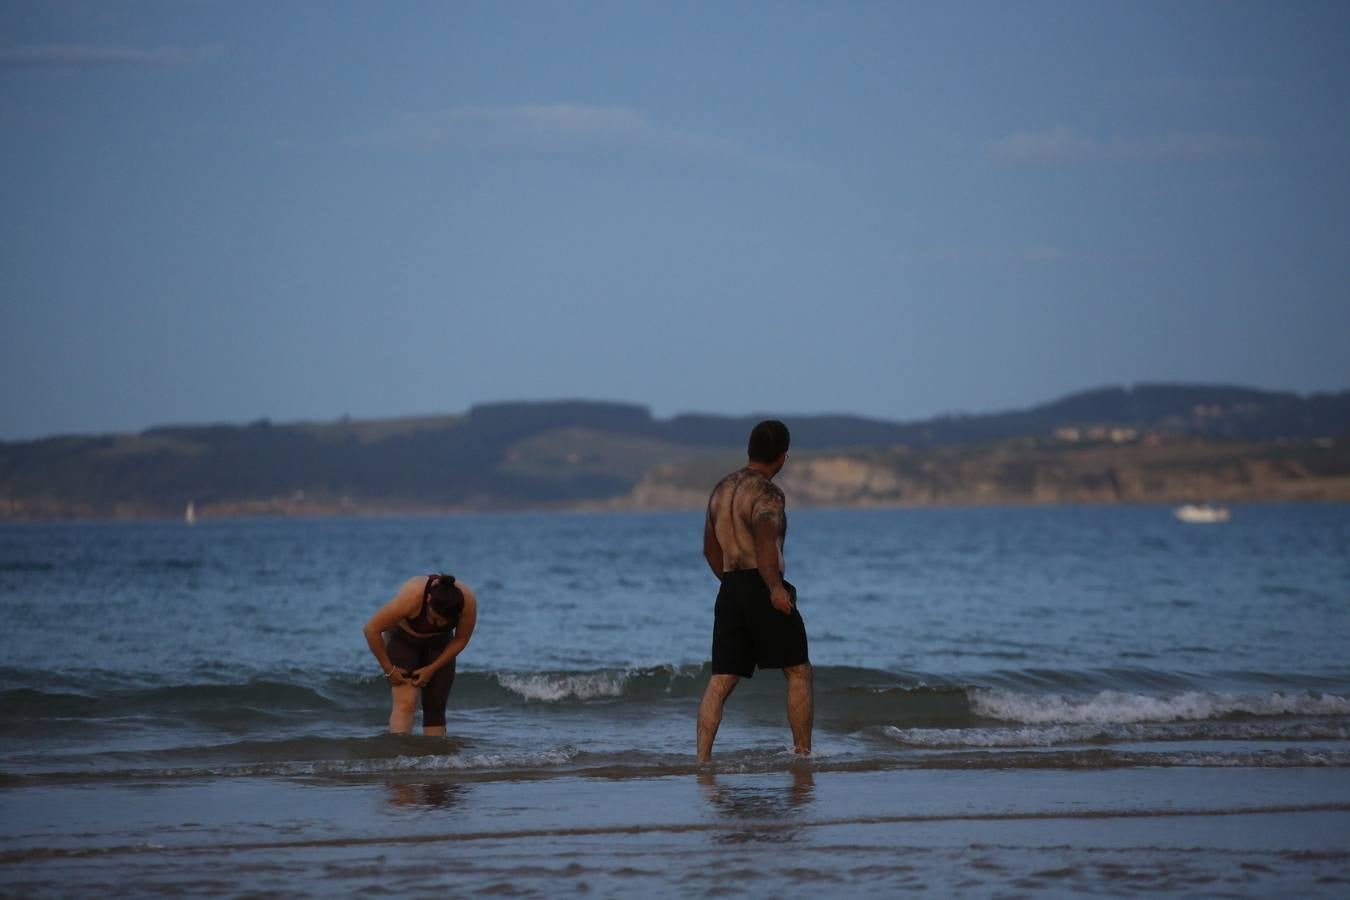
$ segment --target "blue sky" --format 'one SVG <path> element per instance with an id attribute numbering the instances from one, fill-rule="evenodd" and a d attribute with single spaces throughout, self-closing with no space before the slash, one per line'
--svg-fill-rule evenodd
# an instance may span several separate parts
<path id="1" fill-rule="evenodd" d="M 849 412 L 894 419 L 1031 405 L 1085 387 L 1146 381 L 1224 382 L 1304 392 L 1350 388 L 1350 3 L 923 3 L 506 3 L 0 2 L 0 440 L 191 422 L 322 419 L 462 411 L 478 401 L 575 397 L 634 401 L 671 412 Z"/>

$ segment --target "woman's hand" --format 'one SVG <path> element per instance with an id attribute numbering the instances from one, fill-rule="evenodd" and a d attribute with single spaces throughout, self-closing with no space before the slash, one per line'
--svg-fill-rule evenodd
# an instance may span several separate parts
<path id="1" fill-rule="evenodd" d="M 406 671 L 394 665 L 386 676 L 391 686 L 400 686 L 409 683 Z"/>
<path id="2" fill-rule="evenodd" d="M 425 688 L 435 673 L 436 669 L 431 666 L 427 666 L 412 671 L 410 674 L 410 680 L 412 684 L 419 688 Z"/>

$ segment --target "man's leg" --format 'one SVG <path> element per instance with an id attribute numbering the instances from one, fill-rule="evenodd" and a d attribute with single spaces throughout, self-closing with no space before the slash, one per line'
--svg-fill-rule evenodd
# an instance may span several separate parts
<path id="1" fill-rule="evenodd" d="M 783 673 L 787 682 L 787 715 L 793 738 L 795 752 L 801 755 L 810 755 L 812 747 L 813 705 L 813 671 L 810 662 L 784 668 Z"/>
<path id="2" fill-rule="evenodd" d="M 697 753 L 699 762 L 710 761 L 712 748 L 722 718 L 725 702 L 740 680 L 740 676 L 727 674 L 713 674 L 700 704 L 697 726 Z"/>

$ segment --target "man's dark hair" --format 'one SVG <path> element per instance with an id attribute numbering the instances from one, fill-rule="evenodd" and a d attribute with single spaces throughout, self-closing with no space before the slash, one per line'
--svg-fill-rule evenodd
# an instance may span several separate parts
<path id="1" fill-rule="evenodd" d="M 754 427 L 749 437 L 747 453 L 750 460 L 761 463 L 773 463 L 778 457 L 789 449 L 790 435 L 788 428 L 783 422 L 776 420 L 763 420 Z"/>
<path id="2" fill-rule="evenodd" d="M 465 600 L 462 590 L 457 586 L 453 577 L 448 575 L 440 575 L 428 588 L 428 598 L 430 606 L 438 615 L 457 622 L 464 606 Z"/>

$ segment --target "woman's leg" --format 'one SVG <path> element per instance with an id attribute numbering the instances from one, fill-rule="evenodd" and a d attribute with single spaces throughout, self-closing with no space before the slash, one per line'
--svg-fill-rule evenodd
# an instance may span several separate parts
<path id="1" fill-rule="evenodd" d="M 389 722 L 389 732 L 394 733 L 411 733 L 419 689 L 410 683 L 391 686 L 392 707 Z M 418 667 L 420 656 L 418 648 L 408 643 L 396 629 L 385 633 L 386 650 L 393 666 L 406 672 Z"/>
<path id="2" fill-rule="evenodd" d="M 451 689 L 455 676 L 455 662 L 453 659 L 449 664 L 437 671 L 422 691 L 423 725 L 423 734 L 442 737 L 445 733 L 445 711 Z"/>
<path id="3" fill-rule="evenodd" d="M 411 733 L 413 719 L 415 715 L 417 699 L 419 689 L 410 683 L 391 687 L 392 703 L 392 709 L 389 721 L 389 732 L 394 733 Z"/>

